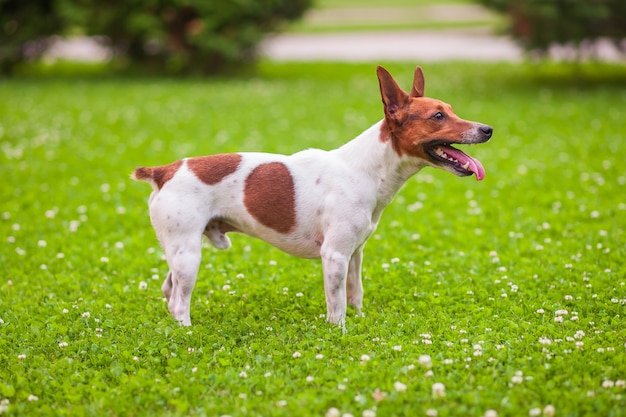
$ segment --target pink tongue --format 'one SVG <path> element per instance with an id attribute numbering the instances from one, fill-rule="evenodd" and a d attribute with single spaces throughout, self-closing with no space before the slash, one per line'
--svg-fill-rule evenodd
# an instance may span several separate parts
<path id="1" fill-rule="evenodd" d="M 478 181 L 482 180 L 485 176 L 485 171 L 482 165 L 479 160 L 473 158 L 461 151 L 451 147 L 444 147 L 443 149 L 446 154 L 450 157 L 455 159 L 459 161 L 459 165 L 464 166 L 469 162 L 469 166 L 467 168 L 476 175 L 476 180 Z"/>

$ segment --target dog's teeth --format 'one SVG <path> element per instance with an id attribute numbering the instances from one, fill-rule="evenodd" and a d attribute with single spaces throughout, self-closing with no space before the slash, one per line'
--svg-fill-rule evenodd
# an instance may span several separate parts
<path id="1" fill-rule="evenodd" d="M 469 161 L 467 162 L 463 165 L 463 169 L 468 170 L 470 165 Z"/>

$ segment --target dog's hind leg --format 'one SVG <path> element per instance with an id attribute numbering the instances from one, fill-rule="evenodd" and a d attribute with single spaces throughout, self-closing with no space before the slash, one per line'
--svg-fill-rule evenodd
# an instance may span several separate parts
<path id="1" fill-rule="evenodd" d="M 161 287 L 162 292 L 168 301 L 170 300 L 172 291 L 172 274 L 171 270 L 169 271 L 168 271 L 167 275 Z"/>
<path id="2" fill-rule="evenodd" d="M 163 285 L 162 289 L 166 297 L 169 291 L 168 307 L 170 312 L 176 320 L 185 326 L 191 325 L 190 314 L 190 302 L 193 289 L 194 288 L 201 259 L 201 233 L 196 235 L 180 236 L 175 241 L 164 242 L 166 256 L 170 271 Z"/>
<path id="3" fill-rule="evenodd" d="M 362 310 L 363 298 L 363 290 L 361 272 L 363 247 L 361 246 L 355 251 L 350 260 L 348 269 L 347 282 L 347 302 L 356 308 L 356 316 L 363 316 Z"/>

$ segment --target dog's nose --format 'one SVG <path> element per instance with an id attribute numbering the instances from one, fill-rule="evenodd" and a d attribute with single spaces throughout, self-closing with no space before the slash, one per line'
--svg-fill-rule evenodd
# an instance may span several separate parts
<path id="1" fill-rule="evenodd" d="M 487 125 L 484 125 L 479 128 L 479 129 L 481 132 L 486 138 L 490 138 L 491 137 L 493 132 L 493 128 L 492 127 Z"/>

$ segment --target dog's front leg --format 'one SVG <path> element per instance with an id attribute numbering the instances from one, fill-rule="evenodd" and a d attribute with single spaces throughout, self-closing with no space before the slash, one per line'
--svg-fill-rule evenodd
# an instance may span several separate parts
<path id="1" fill-rule="evenodd" d="M 359 317 L 363 316 L 362 310 L 363 298 L 363 290 L 361 273 L 363 245 L 355 251 L 350 260 L 349 265 L 347 279 L 347 302 L 356 308 L 356 315 Z"/>
<path id="2" fill-rule="evenodd" d="M 337 324 L 345 331 L 345 320 L 347 307 L 346 286 L 346 281 L 348 269 L 349 256 L 345 255 L 340 252 L 328 248 L 322 250 L 322 262 L 324 277 L 324 285 L 327 307 L 327 322 Z"/>

